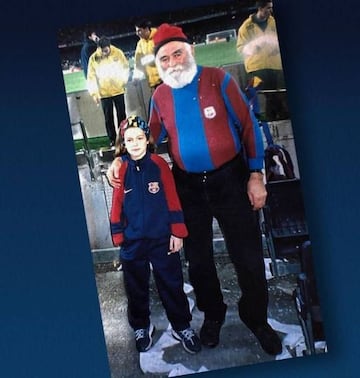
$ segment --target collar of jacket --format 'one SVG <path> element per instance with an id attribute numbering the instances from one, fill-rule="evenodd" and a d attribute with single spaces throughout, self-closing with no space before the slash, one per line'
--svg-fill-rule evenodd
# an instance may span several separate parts
<path id="1" fill-rule="evenodd" d="M 123 156 L 122 157 L 123 160 L 128 162 L 129 168 L 135 170 L 140 171 L 146 163 L 150 158 L 150 153 L 148 150 L 145 155 L 141 159 L 137 160 L 132 160 L 129 154 L 127 154 Z"/>

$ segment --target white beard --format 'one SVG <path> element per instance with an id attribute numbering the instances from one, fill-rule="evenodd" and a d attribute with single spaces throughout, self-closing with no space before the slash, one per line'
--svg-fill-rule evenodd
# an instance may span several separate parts
<path id="1" fill-rule="evenodd" d="M 184 64 L 180 64 L 173 67 L 169 67 L 165 72 L 161 67 L 157 67 L 161 78 L 164 83 L 172 88 L 176 89 L 181 88 L 191 83 L 197 72 L 197 65 L 193 56 L 189 52 L 188 57 L 188 61 Z"/>

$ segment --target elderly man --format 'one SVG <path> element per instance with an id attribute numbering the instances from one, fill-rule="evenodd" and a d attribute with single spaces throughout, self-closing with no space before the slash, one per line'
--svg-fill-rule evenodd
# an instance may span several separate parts
<path id="1" fill-rule="evenodd" d="M 162 23 L 154 37 L 156 64 L 163 82 L 154 92 L 149 123 L 152 134 L 157 144 L 167 136 L 169 144 L 169 151 L 173 161 L 173 172 L 189 235 L 184 241 L 185 256 L 189 264 L 189 277 L 194 289 L 198 309 L 204 313 L 204 321 L 200 331 L 201 342 L 204 346 L 215 347 L 219 342 L 219 333 L 225 320 L 227 306 L 224 302 L 214 260 L 212 238 L 212 221 L 216 218 L 223 233 L 229 255 L 234 265 L 242 295 L 238 304 L 239 316 L 255 335 L 266 352 L 273 355 L 281 353 L 282 345 L 279 337 L 267 322 L 268 295 L 257 210 L 264 206 L 267 193 L 263 181 L 263 144 L 258 124 L 235 80 L 222 69 L 198 66 L 193 55 L 193 47 L 180 27 Z M 117 178 L 120 162 L 115 159 L 108 171 L 108 178 L 113 186 L 122 185 Z"/>

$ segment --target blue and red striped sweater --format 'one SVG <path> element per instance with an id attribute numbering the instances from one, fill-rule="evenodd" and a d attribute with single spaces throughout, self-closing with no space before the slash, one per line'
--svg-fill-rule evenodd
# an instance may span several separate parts
<path id="1" fill-rule="evenodd" d="M 124 240 L 134 240 L 147 238 L 154 239 L 172 235 L 182 238 L 186 237 L 188 233 L 185 224 L 182 210 L 175 186 L 173 176 L 167 162 L 160 156 L 147 152 L 143 159 L 136 161 L 131 160 L 128 155 L 122 156 L 122 163 L 120 171 L 120 178 L 123 185 L 119 188 L 113 188 L 112 206 L 110 216 L 110 224 L 113 243 L 115 246 L 121 245 Z"/>
<path id="2" fill-rule="evenodd" d="M 168 137 L 170 155 L 181 169 L 194 173 L 213 170 L 234 158 L 244 146 L 250 169 L 263 169 L 264 149 L 262 137 L 258 122 L 249 107 L 248 101 L 230 74 L 219 68 L 198 66 L 198 71 L 191 83 L 182 88 L 173 89 L 165 84 L 160 85 L 154 93 L 152 98 L 149 125 L 156 144 Z"/>

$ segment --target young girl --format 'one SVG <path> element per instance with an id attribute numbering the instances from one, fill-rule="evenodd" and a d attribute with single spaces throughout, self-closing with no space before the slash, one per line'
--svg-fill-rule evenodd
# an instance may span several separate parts
<path id="1" fill-rule="evenodd" d="M 150 321 L 149 296 L 150 262 L 152 266 L 155 281 L 159 295 L 172 328 L 172 336 L 181 341 L 185 350 L 190 353 L 195 353 L 201 350 L 200 340 L 190 326 L 191 316 L 187 299 L 183 289 L 183 277 L 179 252 L 183 244 L 183 238 L 188 235 L 172 174 L 166 161 L 159 156 L 150 152 L 150 131 L 146 122 L 138 116 L 132 116 L 121 123 L 116 143 L 115 155 L 122 160 L 120 175 L 122 186 L 113 190 L 112 208 L 110 217 L 112 238 L 115 246 L 121 246 L 120 252 L 125 288 L 128 301 L 128 320 L 135 333 L 136 348 L 140 353 L 151 349 L 154 327 Z"/>

